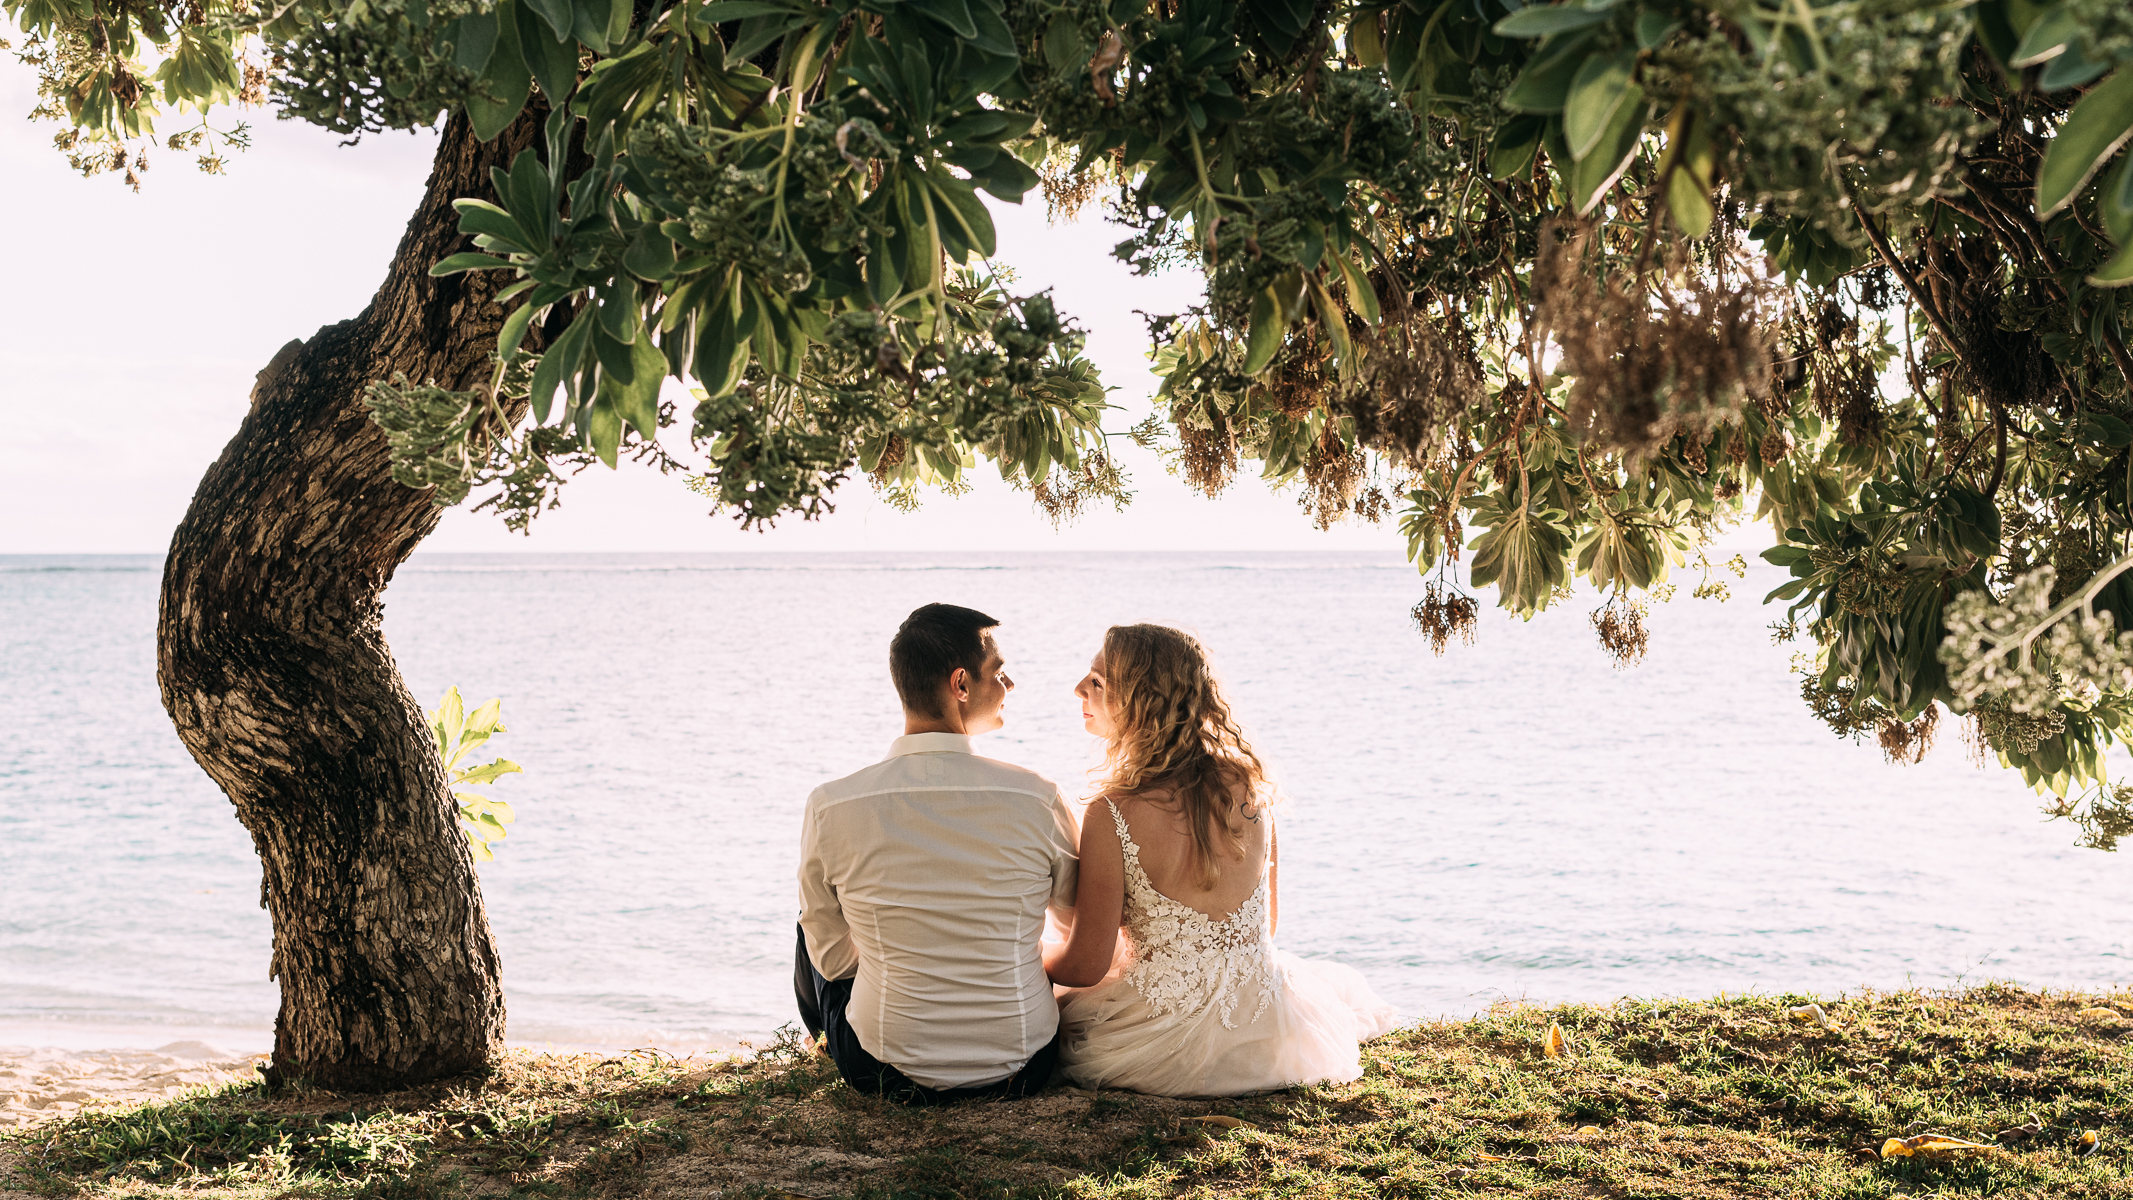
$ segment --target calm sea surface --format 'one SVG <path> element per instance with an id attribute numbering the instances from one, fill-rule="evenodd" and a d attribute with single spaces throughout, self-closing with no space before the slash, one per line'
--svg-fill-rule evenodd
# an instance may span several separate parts
<path id="1" fill-rule="evenodd" d="M 1193 627 L 1214 650 L 1240 714 L 1284 786 L 1282 945 L 1355 965 L 1409 1015 L 1464 1014 L 1505 996 L 1553 1000 L 1948 984 L 1989 979 L 2090 987 L 2133 980 L 2133 861 L 2079 849 L 2011 773 L 1972 768 L 1952 732 L 1922 766 L 1893 768 L 1807 717 L 1758 599 L 1777 579 L 1759 566 L 1726 605 L 1683 598 L 1654 609 L 1648 660 L 1620 672 L 1597 650 L 1582 601 L 1525 624 L 1485 609 L 1476 644 L 1433 657 L 1407 621 L 1420 581 L 1398 561 L 1334 554 L 418 556 L 388 592 L 387 633 L 413 690 L 427 706 L 454 683 L 473 701 L 502 696 L 509 732 L 490 745 L 527 768 L 493 790 L 518 805 L 519 823 L 482 874 L 517 1042 L 691 1048 L 762 1034 L 789 1019 L 797 816 L 812 785 L 875 761 L 900 728 L 884 665 L 887 637 L 910 607 L 947 599 L 996 615 L 1017 689 L 985 752 L 1039 769 L 1079 796 L 1094 755 L 1069 692 L 1108 623 L 1151 619 Z M 276 1001 L 256 859 L 226 800 L 188 758 L 161 711 L 154 682 L 155 558 L 0 558 L 0 1042 L 120 1043 L 208 1033 L 237 1048 L 265 1044 Z"/>

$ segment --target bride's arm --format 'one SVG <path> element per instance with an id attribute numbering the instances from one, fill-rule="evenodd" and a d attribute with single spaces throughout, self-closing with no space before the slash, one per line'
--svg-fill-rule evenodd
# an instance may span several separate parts
<path id="1" fill-rule="evenodd" d="M 1278 867 L 1278 829 L 1270 825 L 1269 830 L 1270 841 L 1268 862 L 1269 934 L 1278 932 L 1279 902 Z"/>
<path id="2" fill-rule="evenodd" d="M 1083 818 L 1079 850 L 1079 876 L 1069 940 L 1048 952 L 1043 965 L 1053 983 L 1069 987 L 1088 987 L 1100 982 L 1109 970 L 1116 948 L 1123 915 L 1124 891 L 1124 852 L 1110 820 Z"/>

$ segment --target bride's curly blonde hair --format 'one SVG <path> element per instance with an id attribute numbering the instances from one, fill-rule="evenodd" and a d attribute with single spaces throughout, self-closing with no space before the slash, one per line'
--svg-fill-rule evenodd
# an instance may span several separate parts
<path id="1" fill-rule="evenodd" d="M 1113 795 L 1134 795 L 1152 788 L 1166 789 L 1192 833 L 1199 886 L 1211 889 L 1219 878 L 1217 840 L 1241 855 L 1245 845 L 1231 818 L 1241 804 L 1267 804 L 1275 797 L 1264 766 L 1243 737 L 1202 645 L 1188 633 L 1159 624 L 1112 626 L 1105 634 L 1102 652 L 1107 699 L 1115 731 L 1108 742 L 1100 787 Z"/>

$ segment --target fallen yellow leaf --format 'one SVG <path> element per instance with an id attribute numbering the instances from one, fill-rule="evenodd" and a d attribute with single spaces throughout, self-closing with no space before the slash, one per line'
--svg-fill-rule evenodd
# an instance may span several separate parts
<path id="1" fill-rule="evenodd" d="M 1795 1021 L 1810 1021 L 1826 1029 L 1830 1023 L 1826 1012 L 1819 1004 L 1811 1003 L 1788 1009 L 1788 1015 Z"/>
<path id="2" fill-rule="evenodd" d="M 1602 1132 L 1599 1126 L 1593 1125 L 1587 1125 L 1579 1128 L 1576 1132 L 1580 1135 L 1587 1135 L 1598 1134 Z"/>
<path id="3" fill-rule="evenodd" d="M 1906 1138 L 1889 1138 L 1881 1148 L 1881 1158 L 1921 1156 L 1931 1158 L 1947 1156 L 1966 1151 L 1991 1151 L 1999 1148 L 1989 1145 L 1928 1133 Z"/>
<path id="4" fill-rule="evenodd" d="M 2091 1007 L 2080 1011 L 2075 1014 L 2077 1020 L 2089 1023 L 2119 1023 L 2127 1020 L 2122 1014 L 2108 1007 Z"/>
<path id="5" fill-rule="evenodd" d="M 2084 1132 L 2077 1141 L 2074 1152 L 2078 1156 L 2085 1156 L 2093 1153 L 2100 1147 L 2100 1130 L 2090 1130 Z"/>
<path id="6" fill-rule="evenodd" d="M 1543 1052 L 1545 1057 L 1553 1058 L 1566 1056 L 1568 1048 L 1565 1036 L 1557 1023 L 1551 1023 L 1546 1032 L 1543 1043 Z"/>

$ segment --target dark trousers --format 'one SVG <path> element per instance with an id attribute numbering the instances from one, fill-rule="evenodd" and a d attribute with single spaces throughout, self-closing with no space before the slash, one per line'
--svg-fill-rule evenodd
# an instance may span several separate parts
<path id="1" fill-rule="evenodd" d="M 854 980 L 829 981 L 815 968 L 809 955 L 804 930 L 798 931 L 794 979 L 798 1010 L 811 1038 L 826 1034 L 825 1046 L 843 1078 L 855 1090 L 911 1105 L 935 1105 L 976 1098 L 1017 1098 L 1035 1094 L 1045 1086 L 1057 1061 L 1059 1042 L 1058 1033 L 1013 1076 L 985 1085 L 938 1090 L 914 1082 L 893 1066 L 878 1061 L 861 1044 L 846 1015 Z"/>

